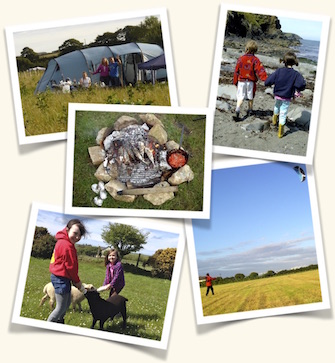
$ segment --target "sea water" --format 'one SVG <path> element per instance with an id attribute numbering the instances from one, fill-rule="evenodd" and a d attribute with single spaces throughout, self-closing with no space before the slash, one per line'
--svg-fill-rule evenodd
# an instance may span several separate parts
<path id="1" fill-rule="evenodd" d="M 297 54 L 298 58 L 305 58 L 310 60 L 314 62 L 318 62 L 318 58 L 320 42 L 318 41 L 311 40 L 301 39 L 301 45 L 297 47 L 296 46 Z"/>

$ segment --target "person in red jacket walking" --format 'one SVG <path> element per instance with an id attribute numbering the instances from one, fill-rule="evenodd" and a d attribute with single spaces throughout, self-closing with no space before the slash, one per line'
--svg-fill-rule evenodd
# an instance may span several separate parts
<path id="1" fill-rule="evenodd" d="M 256 90 L 256 84 L 259 78 L 264 82 L 267 78 L 267 74 L 262 63 L 255 55 L 258 49 L 258 46 L 256 42 L 252 40 L 247 42 L 245 49 L 245 54 L 238 58 L 236 65 L 233 79 L 233 83 L 237 88 L 237 96 L 236 115 L 234 118 L 235 122 L 240 120 L 240 109 L 244 99 L 248 99 L 248 111 L 247 116 L 251 115 L 253 111 L 253 100 L 255 96 Z"/>
<path id="2" fill-rule="evenodd" d="M 216 278 L 211 277 L 208 272 L 206 275 L 206 284 L 207 288 L 206 297 L 208 294 L 210 289 L 212 293 L 212 295 L 214 295 L 214 291 L 212 283 L 212 281 L 216 279 Z"/>
<path id="3" fill-rule="evenodd" d="M 54 287 L 55 291 L 56 306 L 49 316 L 47 321 L 60 323 L 64 323 L 64 316 L 71 303 L 71 283 L 79 289 L 82 293 L 86 293 L 86 290 L 79 278 L 78 273 L 78 260 L 75 245 L 86 233 L 86 228 L 79 219 L 71 219 L 65 228 L 57 233 L 55 237 L 57 241 L 50 261 L 49 270 L 51 273 L 51 281 Z"/>

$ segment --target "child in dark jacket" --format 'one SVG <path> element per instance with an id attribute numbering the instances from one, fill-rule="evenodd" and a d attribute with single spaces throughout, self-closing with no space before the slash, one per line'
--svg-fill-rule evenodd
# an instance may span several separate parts
<path id="1" fill-rule="evenodd" d="M 278 68 L 274 73 L 269 76 L 265 82 L 265 86 L 270 86 L 274 85 L 274 94 L 275 102 L 273 114 L 272 123 L 276 127 L 279 118 L 278 133 L 278 137 L 281 138 L 284 134 L 284 127 L 286 120 L 288 109 L 292 99 L 295 97 L 295 93 L 299 93 L 304 90 L 306 86 L 306 82 L 302 75 L 297 71 L 293 69 L 294 65 L 298 66 L 298 61 L 294 52 L 288 51 L 280 61 L 284 63 L 285 67 Z"/>
<path id="2" fill-rule="evenodd" d="M 258 44 L 252 40 L 248 41 L 245 47 L 245 54 L 238 58 L 235 69 L 234 74 L 233 80 L 233 84 L 237 86 L 237 94 L 236 115 L 234 118 L 235 121 L 240 121 L 240 109 L 244 99 L 247 98 L 248 100 L 248 116 L 252 114 L 253 110 L 253 100 L 255 96 L 256 90 L 256 84 L 259 78 L 263 81 L 265 81 L 267 77 L 264 67 L 258 57 L 254 56 L 258 49 Z"/>

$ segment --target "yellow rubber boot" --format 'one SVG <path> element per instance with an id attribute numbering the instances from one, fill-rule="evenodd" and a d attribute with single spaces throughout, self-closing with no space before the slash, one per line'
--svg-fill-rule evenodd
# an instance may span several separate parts
<path id="1" fill-rule="evenodd" d="M 279 123 L 278 132 L 278 137 L 281 138 L 283 137 L 284 133 L 284 125 L 280 124 Z"/>
<path id="2" fill-rule="evenodd" d="M 273 114 L 272 121 L 272 125 L 275 126 L 277 125 L 278 121 L 278 116 L 280 115 Z"/>

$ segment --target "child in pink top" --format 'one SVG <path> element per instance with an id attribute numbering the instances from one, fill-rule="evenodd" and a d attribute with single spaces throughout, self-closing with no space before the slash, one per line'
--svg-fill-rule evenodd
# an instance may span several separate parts
<path id="1" fill-rule="evenodd" d="M 106 273 L 104 282 L 102 287 L 97 290 L 99 291 L 110 290 L 110 296 L 115 294 L 119 294 L 125 285 L 124 272 L 122 264 L 120 260 L 120 256 L 117 250 L 111 249 L 108 254 L 105 258 Z"/>
<path id="2" fill-rule="evenodd" d="M 110 81 L 109 72 L 109 63 L 107 58 L 102 58 L 101 64 L 98 67 L 95 72 L 92 72 L 93 75 L 99 73 L 100 75 L 100 81 L 101 85 L 104 84 L 107 88 L 109 85 L 109 79 Z"/>

